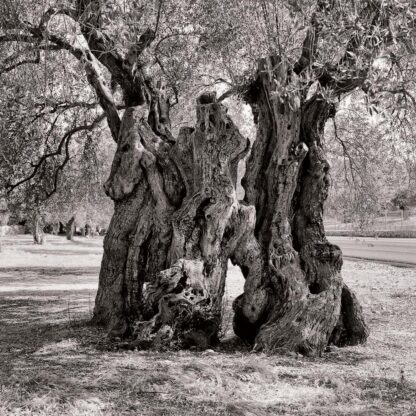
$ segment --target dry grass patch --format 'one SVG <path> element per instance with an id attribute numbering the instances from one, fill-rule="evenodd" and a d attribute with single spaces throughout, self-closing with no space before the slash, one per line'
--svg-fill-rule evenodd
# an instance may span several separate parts
<path id="1" fill-rule="evenodd" d="M 279 415 L 416 415 L 416 327 L 414 317 L 416 302 L 416 271 L 366 263 L 346 262 L 344 276 L 363 302 L 372 332 L 369 342 L 363 346 L 341 349 L 333 348 L 320 358 L 309 359 L 300 355 L 274 356 L 250 353 L 248 348 L 231 337 L 229 321 L 223 328 L 228 341 L 219 349 L 203 352 L 181 351 L 175 353 L 142 351 L 116 351 L 106 342 L 100 329 L 87 325 L 92 311 L 93 290 L 78 290 L 82 277 L 78 272 L 71 275 L 70 269 L 59 269 L 59 257 L 52 266 L 57 273 L 50 270 L 42 278 L 50 281 L 52 290 L 58 284 L 73 284 L 73 291 L 42 290 L 30 291 L 15 291 L 23 270 L 16 271 L 16 282 L 10 269 L 6 270 L 9 281 L 3 281 L 0 267 L 0 281 L 14 290 L 0 293 L 0 415 L 151 415 L 164 416 L 235 415 L 254 416 Z M 235 271 L 230 272 L 226 308 L 230 308 L 230 302 L 242 289 Z M 85 278 L 88 282 L 92 275 L 87 272 Z"/>

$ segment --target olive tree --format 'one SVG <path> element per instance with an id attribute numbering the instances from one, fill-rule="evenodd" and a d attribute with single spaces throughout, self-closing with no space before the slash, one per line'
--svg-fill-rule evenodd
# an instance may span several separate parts
<path id="1" fill-rule="evenodd" d="M 105 190 L 115 202 L 115 210 L 106 238 L 93 320 L 108 327 L 112 336 L 132 335 L 138 346 L 208 346 L 217 340 L 228 260 L 241 267 L 245 280 L 244 292 L 234 302 L 234 329 L 237 335 L 251 343 L 256 350 L 293 350 L 309 355 L 319 355 L 330 341 L 340 346 L 363 342 L 369 336 L 360 305 L 341 277 L 342 251 L 326 239 L 322 220 L 323 206 L 329 187 L 329 167 L 322 144 L 325 122 L 336 114 L 338 98 L 360 88 L 372 97 L 382 92 L 377 87 L 394 78 L 397 84 L 402 83 L 401 56 L 412 57 L 415 11 L 400 1 L 255 1 L 131 2 L 76 0 L 27 14 L 10 2 L 8 12 L 13 18 L 4 23 L 0 42 L 29 44 L 36 53 L 49 48 L 81 62 L 85 78 L 96 95 L 117 148 Z M 195 125 L 181 128 L 176 138 L 171 131 L 170 110 L 187 86 L 187 80 L 197 75 L 222 79 L 231 87 L 219 97 L 207 90 L 196 99 Z M 253 147 L 239 132 L 222 101 L 230 95 L 238 95 L 251 106 L 257 131 Z M 246 171 L 242 182 L 245 192 L 244 201 L 237 199 L 237 166 L 250 150 Z"/>

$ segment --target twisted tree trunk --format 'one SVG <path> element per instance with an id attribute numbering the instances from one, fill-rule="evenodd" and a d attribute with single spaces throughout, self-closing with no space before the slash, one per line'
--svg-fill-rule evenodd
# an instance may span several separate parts
<path id="1" fill-rule="evenodd" d="M 255 206 L 257 214 L 255 236 L 261 247 L 263 261 L 260 268 L 256 266 L 254 270 L 250 262 L 244 263 L 246 278 L 245 291 L 234 303 L 235 316 L 234 331 L 242 337 L 252 341 L 257 349 L 275 350 L 280 349 L 294 350 L 309 355 L 320 354 L 327 345 L 335 326 L 341 317 L 336 331 L 343 334 L 331 338 L 334 343 L 343 344 L 347 338 L 352 343 L 366 340 L 368 334 L 358 302 L 344 302 L 350 292 L 341 279 L 342 254 L 338 247 L 329 243 L 325 237 L 323 222 L 323 204 L 326 198 L 329 185 L 329 167 L 321 147 L 321 139 L 325 122 L 333 113 L 332 105 L 318 94 L 305 101 L 296 75 L 286 63 L 273 57 L 261 61 L 256 80 L 249 92 L 248 98 L 253 108 L 259 132 L 248 163 L 243 185 L 246 191 L 245 201 Z M 241 256 L 233 261 L 241 265 Z M 343 313 L 349 306 L 350 312 Z"/>
<path id="2" fill-rule="evenodd" d="M 247 141 L 239 133 L 223 106 L 216 102 L 215 94 L 205 94 L 197 101 L 197 122 L 194 129 L 184 127 L 175 142 L 169 132 L 169 121 L 161 90 L 158 105 L 130 107 L 124 114 L 111 174 L 105 186 L 106 191 L 115 201 L 115 212 L 104 242 L 104 253 L 94 314 L 96 322 L 108 325 L 112 336 L 122 336 L 133 333 L 137 346 L 192 346 L 206 347 L 217 341 L 228 259 L 240 266 L 246 279 L 244 291 L 234 302 L 234 329 L 239 336 L 252 343 L 255 349 L 297 351 L 310 355 L 320 354 L 330 341 L 343 345 L 364 341 L 368 334 L 357 299 L 342 282 L 340 273 L 342 262 L 341 250 L 326 240 L 322 221 L 323 203 L 327 195 L 329 166 L 324 157 L 320 140 L 325 122 L 334 110 L 319 94 L 307 100 L 300 94 L 301 86 L 290 67 L 276 58 L 261 61 L 257 77 L 248 95 L 258 127 L 258 134 L 248 164 L 244 180 L 245 200 L 239 203 L 236 196 L 237 164 L 249 149 Z"/>

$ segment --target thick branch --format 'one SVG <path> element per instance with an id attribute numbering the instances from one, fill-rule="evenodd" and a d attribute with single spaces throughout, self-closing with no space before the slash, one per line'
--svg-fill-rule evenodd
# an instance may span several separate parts
<path id="1" fill-rule="evenodd" d="M 73 135 L 82 131 L 91 131 L 106 117 L 103 115 L 99 115 L 92 123 L 75 127 L 67 131 L 61 139 L 59 144 L 55 151 L 44 154 L 37 162 L 32 164 L 34 168 L 32 172 L 27 176 L 19 181 L 13 184 L 7 185 L 7 193 L 9 194 L 18 187 L 34 178 L 39 170 L 48 159 L 53 158 L 57 156 L 61 156 L 64 149 L 65 151 L 65 158 L 62 164 L 58 168 L 58 170 L 62 170 L 68 161 L 69 159 L 69 145 Z M 54 190 L 47 196 L 49 197 L 56 190 L 57 178 L 55 178 L 55 185 Z"/>
<path id="2" fill-rule="evenodd" d="M 77 19 L 86 40 L 92 53 L 110 72 L 114 80 L 119 84 L 123 91 L 128 105 L 142 105 L 147 101 L 145 91 L 146 87 L 143 74 L 137 76 L 136 72 L 137 68 L 137 59 L 155 38 L 155 32 L 148 28 L 140 37 L 138 43 L 132 46 L 129 51 L 125 60 L 116 49 L 113 40 L 108 37 L 101 29 L 101 10 L 102 4 L 97 0 L 77 0 Z"/>
<path id="3" fill-rule="evenodd" d="M 310 25 L 303 43 L 301 56 L 294 66 L 294 72 L 299 75 L 303 70 L 313 63 L 316 54 L 317 48 L 318 39 L 319 31 L 319 26 L 315 12 L 312 16 Z"/>
<path id="4" fill-rule="evenodd" d="M 91 54 L 91 52 L 87 51 L 84 56 L 85 69 L 87 73 L 87 77 L 90 83 L 94 88 L 97 93 L 100 104 L 106 113 L 108 123 L 113 139 L 117 142 L 121 123 L 118 113 L 116 105 L 115 105 L 111 91 L 104 78 L 99 68 Z"/>
<path id="5" fill-rule="evenodd" d="M 0 76 L 4 73 L 6 73 L 11 71 L 21 66 L 29 64 L 36 64 L 40 63 L 40 53 L 39 51 L 35 51 L 36 56 L 33 58 L 28 58 L 14 63 L 8 66 L 0 66 Z"/>
<path id="6" fill-rule="evenodd" d="M 0 35 L 0 43 L 11 42 L 17 42 L 34 43 L 39 41 L 40 40 L 36 37 L 26 33 L 22 33 L 18 32 L 20 33 L 7 33 L 3 35 Z"/>
<path id="7" fill-rule="evenodd" d="M 97 94 L 100 104 L 106 113 L 108 122 L 113 139 L 117 141 L 120 124 L 120 119 L 113 98 L 111 90 L 107 84 L 99 67 L 90 50 L 87 50 L 75 47 L 68 42 L 54 35 L 46 34 L 50 41 L 67 50 L 80 61 L 84 63 L 87 76 L 89 82 L 93 87 Z M 45 36 L 44 33 L 36 29 L 32 29 L 32 33 L 36 34 L 39 36 Z"/>
<path id="8" fill-rule="evenodd" d="M 367 2 L 360 13 L 359 20 L 363 28 L 368 28 L 353 33 L 346 46 L 345 53 L 335 65 L 326 64 L 323 69 L 318 68 L 318 80 L 323 87 L 329 87 L 338 95 L 344 94 L 352 91 L 356 88 L 362 86 L 366 80 L 372 64 L 381 49 L 389 45 L 392 41 L 390 30 L 390 22 L 384 6 L 376 0 Z M 383 42 L 379 41 L 374 45 L 374 35 L 378 40 L 378 34 L 382 28 L 388 31 L 384 38 Z M 342 67 L 346 68 L 352 71 L 345 77 L 340 77 L 339 69 Z M 357 69 L 357 65 L 358 55 L 364 58 L 364 64 L 361 68 Z M 367 56 L 363 55 L 363 50 L 367 50 Z"/>
<path id="9" fill-rule="evenodd" d="M 25 34 L 19 33 L 6 34 L 0 38 L 0 41 L 6 42 L 15 41 L 21 41 L 33 43 L 39 42 L 50 41 L 60 49 L 64 49 L 71 53 L 74 57 L 85 64 L 85 68 L 88 80 L 97 94 L 99 101 L 107 116 L 108 124 L 114 140 L 117 141 L 120 125 L 120 119 L 118 113 L 112 94 L 111 90 L 107 84 L 97 62 L 89 49 L 85 49 L 74 45 L 65 39 L 51 33 L 46 30 L 47 23 L 52 16 L 57 13 L 64 13 L 73 16 L 72 12 L 53 9 L 49 9 L 41 20 L 40 26 L 34 26 L 27 23 L 23 26 L 29 33 Z"/>

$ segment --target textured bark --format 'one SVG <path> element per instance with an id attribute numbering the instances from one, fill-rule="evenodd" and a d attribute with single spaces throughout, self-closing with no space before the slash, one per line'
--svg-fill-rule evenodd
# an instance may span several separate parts
<path id="1" fill-rule="evenodd" d="M 309 277 L 310 292 L 319 292 L 327 287 L 325 276 L 329 273 L 340 275 L 342 264 L 342 254 L 339 247 L 328 242 L 326 238 L 323 223 L 323 204 L 327 197 L 330 183 L 329 176 L 329 167 L 321 146 L 321 139 L 327 119 L 335 115 L 333 106 L 328 103 L 318 94 L 304 103 L 302 119 L 302 134 L 305 141 L 311 148 L 298 181 L 297 201 L 294 205 L 294 226 L 296 237 L 304 267 Z M 369 335 L 369 328 L 365 322 L 361 306 L 353 292 L 343 282 L 341 296 L 341 309 L 337 323 L 328 341 L 339 346 L 354 345 L 365 342 Z"/>
<path id="2" fill-rule="evenodd" d="M 241 217 L 246 212 L 240 209 L 236 196 L 235 183 L 235 171 L 238 162 L 247 150 L 247 140 L 241 136 L 221 104 L 215 102 L 215 95 L 206 94 L 200 98 L 197 107 L 197 124 L 195 130 L 183 130 L 169 156 L 178 162 L 185 183 L 186 195 L 180 207 L 171 214 L 172 239 L 167 260 L 171 267 L 158 275 L 156 281 L 148 285 L 144 293 L 144 303 L 147 314 L 155 316 L 149 321 L 140 322 L 135 328 L 139 342 L 171 343 L 181 346 L 191 346 L 206 347 L 215 342 L 221 321 L 222 304 L 228 260 L 241 236 Z"/>
<path id="3" fill-rule="evenodd" d="M 258 126 L 258 132 L 248 164 L 243 184 L 246 192 L 245 201 L 255 206 L 257 212 L 255 235 L 258 245 L 253 244 L 254 248 L 233 259 L 234 263 L 239 264 L 246 277 L 244 292 L 234 303 L 235 316 L 234 327 L 236 333 L 254 344 L 255 349 L 274 351 L 281 349 L 301 352 L 308 355 L 319 355 L 327 345 L 340 315 L 342 283 L 340 272 L 342 263 L 341 250 L 326 240 L 322 221 L 323 207 L 329 184 L 328 175 L 329 167 L 319 143 L 325 122 L 331 114 L 332 108 L 322 97 L 316 96 L 305 101 L 301 95 L 297 76 L 286 63 L 275 57 L 261 61 L 256 80 L 249 92 L 248 99 L 252 106 Z M 360 332 L 353 342 L 366 340 L 367 330 L 364 323 Z M 362 319 L 361 310 L 350 301 L 349 305 Z M 243 260 L 250 256 L 261 260 L 254 264 Z"/>
<path id="4" fill-rule="evenodd" d="M 141 124 L 146 122 L 140 108 L 128 108 L 125 113 L 122 121 L 117 153 L 114 159 L 111 175 L 105 186 L 105 190 L 115 201 L 115 211 L 107 233 L 104 240 L 104 254 L 100 274 L 100 280 L 95 309 L 95 318 L 100 322 L 109 325 L 114 335 L 123 334 L 127 331 L 129 324 L 138 317 L 139 307 L 134 307 L 136 300 L 140 303 L 140 293 L 147 271 L 147 259 L 154 221 L 153 212 L 153 202 L 150 194 L 149 187 L 140 162 L 142 158 L 143 148 L 138 130 Z M 136 264 L 132 264 L 132 258 L 136 258 Z"/>
<path id="5" fill-rule="evenodd" d="M 156 134 L 150 126 L 149 120 L 163 122 L 144 105 L 129 108 L 125 111 L 121 125 L 117 151 L 114 159 L 110 176 L 105 185 L 106 192 L 115 202 L 115 211 L 104 241 L 104 253 L 94 314 L 95 321 L 109 326 L 112 336 L 120 336 L 128 333 L 135 321 L 141 316 L 142 296 L 142 287 L 145 282 L 154 281 L 156 274 L 168 267 L 166 260 L 171 238 L 171 214 L 183 191 L 176 167 L 168 156 L 172 143 L 171 137 Z M 164 122 L 168 126 L 169 120 L 165 117 Z"/>
<path id="6" fill-rule="evenodd" d="M 141 345 L 159 344 L 162 338 L 167 344 L 208 346 L 215 340 L 221 320 L 221 309 L 228 259 L 244 228 L 235 226 L 245 218 L 247 209 L 239 210 L 235 189 L 237 163 L 248 151 L 248 142 L 239 133 L 221 104 L 215 103 L 215 94 L 201 96 L 197 106 L 197 125 L 195 129 L 183 128 L 175 142 L 169 137 L 156 135 L 148 122 L 149 116 L 144 106 L 127 109 L 123 117 L 117 152 L 110 177 L 105 186 L 106 192 L 116 201 L 115 212 L 104 242 L 105 248 L 95 309 L 95 320 L 109 325 L 113 336 L 125 335 L 132 327 Z"/>
<path id="7" fill-rule="evenodd" d="M 249 159 L 244 180 L 245 200 L 239 203 L 236 194 L 237 165 L 249 150 L 248 141 L 241 136 L 224 108 L 211 93 L 202 95 L 197 101 L 197 122 L 195 128 L 182 128 L 176 142 L 169 132 L 169 118 L 162 85 L 151 97 L 150 104 L 126 108 L 121 124 L 117 150 L 105 191 L 115 202 L 115 212 L 104 242 L 104 253 L 94 313 L 95 322 L 107 325 L 113 338 L 132 334 L 136 347 L 188 347 L 194 345 L 203 348 L 216 342 L 221 319 L 222 306 L 228 259 L 240 266 L 246 280 L 243 294 L 234 301 L 234 330 L 240 337 L 252 343 L 255 349 L 271 351 L 290 350 L 309 355 L 319 355 L 331 340 L 341 346 L 364 341 L 368 334 L 357 300 L 343 284 L 340 273 L 342 262 L 341 250 L 326 240 L 322 221 L 323 205 L 327 195 L 329 169 L 320 142 L 325 122 L 332 114 L 333 106 L 317 95 L 305 101 L 298 77 L 287 64 L 273 57 L 261 61 L 257 77 L 248 95 L 257 122 L 258 134 Z"/>

